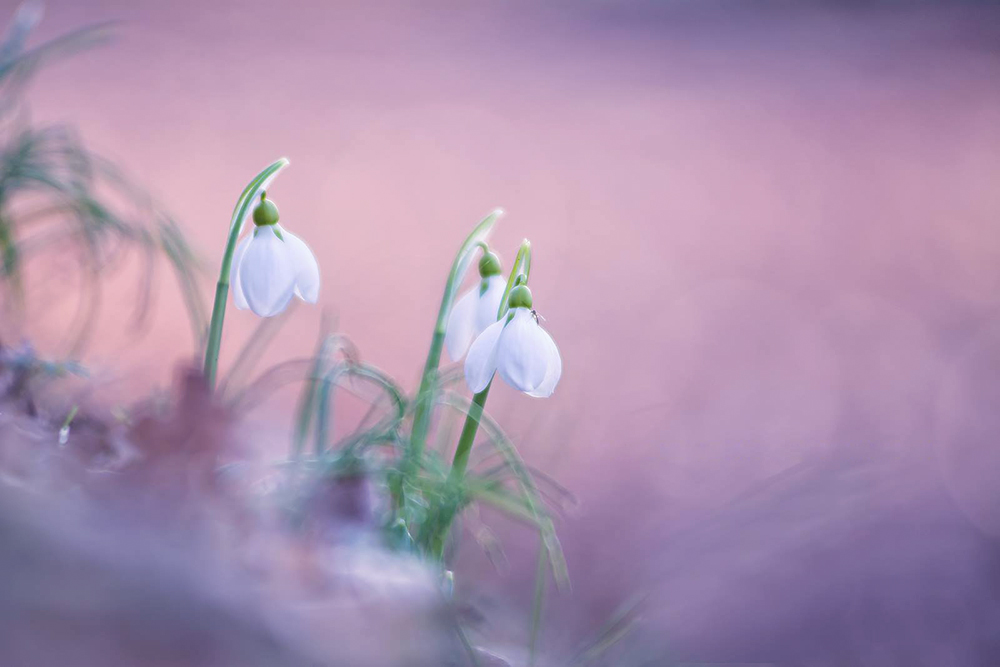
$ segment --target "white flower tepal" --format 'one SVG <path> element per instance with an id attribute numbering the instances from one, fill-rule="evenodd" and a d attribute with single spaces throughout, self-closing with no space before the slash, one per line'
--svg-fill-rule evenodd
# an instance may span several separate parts
<path id="1" fill-rule="evenodd" d="M 487 327 L 471 346 L 465 364 L 465 377 L 470 390 L 475 393 L 483 392 L 496 372 L 509 385 L 534 397 L 548 397 L 553 393 L 560 379 L 562 369 L 561 358 L 554 340 L 539 324 L 536 314 L 531 310 L 530 295 L 526 287 L 520 286 L 514 290 L 525 290 L 522 294 L 511 293 L 512 310 L 501 320 Z M 523 298 L 523 293 L 527 293 L 527 302 Z"/>
<path id="2" fill-rule="evenodd" d="M 262 197 L 262 202 L 253 212 L 255 226 L 253 232 L 241 241 L 234 252 L 230 273 L 230 280 L 235 305 L 242 310 L 248 308 L 260 317 L 269 317 L 282 313 L 294 295 L 313 304 L 318 300 L 320 281 L 318 264 L 312 252 L 302 240 L 277 224 L 277 209 L 272 202 Z"/>
<path id="3" fill-rule="evenodd" d="M 497 316 L 507 281 L 501 275 L 493 275 L 482 279 L 480 283 L 461 296 L 456 302 L 449 317 L 445 339 L 445 343 L 450 357 L 454 360 L 461 359 L 472 341 L 488 327 L 497 321 Z"/>

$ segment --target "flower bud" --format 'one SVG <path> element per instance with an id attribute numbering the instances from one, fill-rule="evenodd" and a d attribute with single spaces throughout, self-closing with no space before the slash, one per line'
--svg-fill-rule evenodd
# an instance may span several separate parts
<path id="1" fill-rule="evenodd" d="M 485 251 L 479 261 L 479 273 L 482 278 L 486 278 L 495 275 L 500 275 L 502 271 L 501 263 L 499 257 L 494 253 L 490 251 Z"/>
<path id="2" fill-rule="evenodd" d="M 511 290 L 508 303 L 510 309 L 521 308 L 521 307 L 531 309 L 533 304 L 532 296 L 529 288 L 525 285 L 518 285 Z"/>
<path id="3" fill-rule="evenodd" d="M 270 200 L 266 198 L 266 193 L 262 193 L 260 203 L 254 208 L 252 216 L 254 224 L 257 226 L 275 225 L 279 219 L 279 213 L 275 204 Z"/>

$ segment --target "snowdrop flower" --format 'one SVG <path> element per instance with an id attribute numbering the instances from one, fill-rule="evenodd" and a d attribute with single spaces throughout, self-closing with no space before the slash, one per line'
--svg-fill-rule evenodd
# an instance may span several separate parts
<path id="1" fill-rule="evenodd" d="M 255 226 L 252 233 L 241 241 L 234 252 L 230 272 L 230 279 L 235 305 L 242 310 L 248 308 L 260 317 L 269 317 L 282 313 L 294 295 L 310 303 L 317 302 L 320 284 L 318 264 L 310 249 L 301 239 L 282 228 L 278 223 L 279 216 L 277 206 L 262 193 L 260 202 L 253 212 L 252 218 Z"/>
<path id="2" fill-rule="evenodd" d="M 483 391 L 489 384 L 495 372 L 509 385 L 534 397 L 547 397 L 552 394 L 560 378 L 562 367 L 559 352 L 551 336 L 541 327 L 533 310 L 530 290 L 524 285 L 520 285 L 511 290 L 509 301 L 510 310 L 506 317 L 486 328 L 471 346 L 465 364 L 465 377 L 470 390 L 476 393 Z"/>
<path id="3" fill-rule="evenodd" d="M 501 275 L 501 264 L 498 256 L 493 252 L 485 251 L 479 262 L 480 283 L 461 296 L 455 303 L 449 316 L 444 343 L 452 360 L 459 360 L 465 353 L 471 342 L 489 326 L 496 322 L 506 284 L 506 280 Z"/>

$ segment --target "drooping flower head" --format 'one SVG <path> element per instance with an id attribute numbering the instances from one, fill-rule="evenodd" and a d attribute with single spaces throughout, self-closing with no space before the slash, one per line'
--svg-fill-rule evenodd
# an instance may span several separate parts
<path id="1" fill-rule="evenodd" d="M 489 326 L 496 322 L 506 284 L 505 280 L 501 275 L 502 269 L 499 257 L 485 248 L 479 263 L 480 282 L 457 300 L 450 313 L 445 338 L 445 344 L 450 357 L 456 361 L 464 355 L 471 342 Z"/>
<path id="2" fill-rule="evenodd" d="M 278 225 L 279 213 L 274 203 L 262 191 L 260 203 L 255 207 L 252 215 L 254 230 L 239 243 L 234 253 L 230 273 L 230 280 L 235 305 L 242 310 L 248 308 L 260 317 L 269 317 L 282 313 L 294 295 L 309 303 L 315 303 L 318 299 L 320 282 L 318 264 L 312 252 L 302 240 Z"/>
<path id="3" fill-rule="evenodd" d="M 465 362 L 465 377 L 471 391 L 478 393 L 486 389 L 496 372 L 509 385 L 533 397 L 549 397 L 553 392 L 560 379 L 562 369 L 561 358 L 553 338 L 539 325 L 537 313 L 532 309 L 533 302 L 531 293 L 526 285 L 517 285 L 510 292 L 508 313 L 501 319 L 485 329 L 472 344 Z"/>

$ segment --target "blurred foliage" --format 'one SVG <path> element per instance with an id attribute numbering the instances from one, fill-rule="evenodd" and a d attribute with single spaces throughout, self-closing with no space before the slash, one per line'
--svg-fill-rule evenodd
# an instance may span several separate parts
<path id="1" fill-rule="evenodd" d="M 255 381 L 246 381 L 261 353 L 287 319 L 287 315 L 264 320 L 244 346 L 219 391 L 236 411 L 259 404 L 267 395 L 287 383 L 306 381 L 298 403 L 291 455 L 277 465 L 287 482 L 280 485 L 281 503 L 295 521 L 308 509 L 310 496 L 330 483 L 365 476 L 377 481 L 387 501 L 378 518 L 388 548 L 432 560 L 442 558 L 461 533 L 449 530 L 454 518 L 468 515 L 480 506 L 491 508 L 537 532 L 539 539 L 539 565 L 531 625 L 532 654 L 549 574 L 561 588 L 568 586 L 568 574 L 552 518 L 573 498 L 563 487 L 528 466 L 498 424 L 486 414 L 478 418 L 479 437 L 467 475 L 455 477 L 448 456 L 456 421 L 468 419 L 472 403 L 461 393 L 462 377 L 455 369 L 439 371 L 440 339 L 419 391 L 411 395 L 384 372 L 363 362 L 349 339 L 323 331 L 315 354 L 266 369 Z M 68 328 L 73 338 L 70 355 L 77 353 L 90 334 L 100 304 L 102 276 L 115 268 L 130 249 L 141 252 L 143 273 L 136 300 L 135 321 L 140 323 L 148 313 L 156 260 L 164 257 L 180 282 L 196 344 L 205 343 L 208 322 L 197 284 L 196 258 L 175 221 L 149 195 L 129 181 L 114 165 L 90 151 L 68 125 L 33 125 L 24 103 L 25 87 L 43 65 L 107 41 L 110 25 L 89 27 L 29 48 L 27 39 L 41 18 L 40 2 L 27 2 L 19 8 L 0 46 L 0 280 L 6 308 L 16 311 L 25 301 L 24 264 L 44 251 L 71 251 L 84 278 L 78 317 Z M 0 366 L 10 370 L 13 384 L 28 376 L 56 377 L 84 372 L 77 365 L 42 362 L 29 347 L 6 351 L 0 346 Z M 336 404 L 344 391 L 368 403 L 368 411 L 353 428 L 335 428 Z M 626 611 L 593 644 L 582 648 L 577 662 L 586 663 L 614 642 L 630 621 Z M 445 291 L 445 302 L 452 300 L 476 243 L 474 234 L 468 238 Z M 492 554 L 501 550 L 492 536 L 482 545 Z M 437 447 L 424 448 L 429 432 L 436 434 Z M 75 407 L 62 425 L 66 430 L 76 413 Z M 463 628 L 457 629 L 470 650 Z"/>
<path id="2" fill-rule="evenodd" d="M 362 477 L 374 480 L 384 500 L 375 517 L 381 528 L 385 546 L 432 562 L 442 557 L 436 541 L 446 535 L 450 553 L 465 533 L 448 529 L 455 517 L 477 517 L 479 507 L 488 507 L 538 533 L 539 539 L 539 562 L 530 632 L 532 653 L 539 628 L 542 602 L 550 575 L 561 589 L 569 586 L 568 572 L 556 531 L 554 517 L 575 501 L 572 494 L 549 477 L 529 467 L 499 425 L 485 413 L 480 418 L 480 436 L 469 472 L 460 479 L 451 474 L 450 452 L 455 421 L 466 418 L 473 404 L 463 394 L 464 383 L 460 367 L 436 372 L 432 400 L 437 446 L 413 458 L 413 429 L 419 397 L 409 393 L 384 372 L 362 361 L 355 345 L 343 335 L 323 332 L 314 355 L 273 365 L 241 389 L 232 377 L 246 373 L 239 360 L 222 386 L 230 405 L 237 411 L 249 410 L 285 385 L 306 380 L 299 398 L 289 458 L 276 463 L 284 479 L 275 489 L 279 496 L 278 505 L 287 509 L 292 525 L 301 525 L 313 505 L 309 500 L 330 486 Z M 346 392 L 369 406 L 360 419 L 336 429 L 336 407 Z M 499 542 L 489 533 L 485 538 L 475 537 L 494 563 L 505 562 Z M 253 348 L 271 332 L 262 330 L 251 338 L 245 349 Z M 460 625 L 455 629 L 469 650 L 477 650 Z M 257 355 L 242 352 L 239 359 Z M 446 581 L 452 573 L 443 571 Z"/>
<path id="3" fill-rule="evenodd" d="M 34 125 L 23 100 L 26 87 L 42 66 L 109 40 L 110 25 L 102 24 L 84 28 L 29 48 L 27 41 L 42 17 L 41 2 L 28 1 L 18 8 L 0 46 L 0 283 L 4 288 L 6 320 L 25 303 L 24 264 L 44 252 L 70 252 L 81 274 L 82 293 L 75 318 L 68 327 L 70 355 L 78 353 L 90 335 L 101 300 L 101 275 L 115 268 L 130 249 L 142 254 L 142 276 L 135 301 L 134 324 L 140 324 L 148 313 L 157 258 L 165 257 L 181 285 L 195 341 L 200 342 L 207 326 L 204 307 L 196 288 L 196 258 L 174 219 L 145 192 L 126 178 L 112 163 L 89 150 L 69 125 Z"/>
<path id="4" fill-rule="evenodd" d="M 362 478 L 372 479 L 382 498 L 374 516 L 387 548 L 433 562 L 442 557 L 449 562 L 459 540 L 472 536 L 498 568 L 507 561 L 498 539 L 485 528 L 470 532 L 447 529 L 457 516 L 478 524 L 479 508 L 490 508 L 539 535 L 539 564 L 530 623 L 530 645 L 533 651 L 540 625 L 543 598 L 551 577 L 561 589 L 569 588 L 568 572 L 555 527 L 555 516 L 577 501 L 567 489 L 527 464 L 497 422 L 485 413 L 480 417 L 480 433 L 468 473 L 460 479 L 451 474 L 450 456 L 457 422 L 466 418 L 473 404 L 463 393 L 464 381 L 460 367 L 446 368 L 434 374 L 432 410 L 436 446 L 412 457 L 415 414 L 419 399 L 381 370 L 362 361 L 353 341 L 324 325 L 314 354 L 307 358 L 292 359 L 267 368 L 248 384 L 237 381 L 248 373 L 248 366 L 282 323 L 282 318 L 267 318 L 249 339 L 219 389 L 235 412 L 250 411 L 283 387 L 304 381 L 295 417 L 290 455 L 274 464 L 282 482 L 272 487 L 275 504 L 287 511 L 290 525 L 306 525 L 316 507 L 312 500 L 333 486 Z M 337 409 L 348 394 L 367 406 L 359 420 L 338 424 Z M 603 636 L 585 649 L 587 661 L 617 640 Z M 455 628 L 475 665 L 476 644 L 460 625 Z M 439 553 L 436 542 L 444 532 L 447 538 L 446 554 Z M 242 464 L 229 464 L 223 470 L 233 474 Z M 445 589 L 452 573 L 443 571 Z M 614 625 L 610 636 L 621 631 L 620 624 Z"/>

